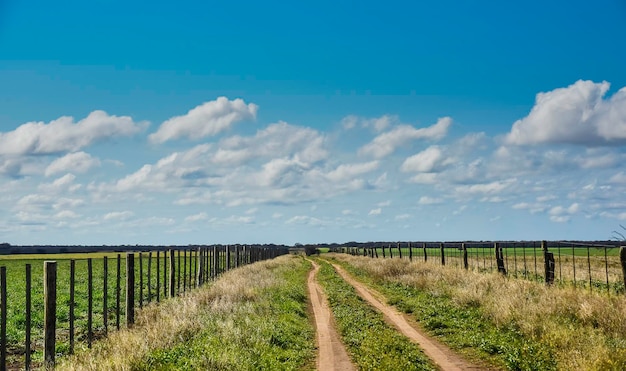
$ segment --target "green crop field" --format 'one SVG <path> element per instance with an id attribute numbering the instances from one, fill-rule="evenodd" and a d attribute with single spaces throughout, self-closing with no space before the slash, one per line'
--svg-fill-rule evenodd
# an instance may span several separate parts
<path id="1" fill-rule="evenodd" d="M 31 337 L 31 349 L 34 351 L 32 360 L 36 365 L 42 361 L 43 336 L 43 271 L 44 261 L 53 260 L 57 262 L 57 339 L 56 344 L 57 354 L 66 354 L 70 352 L 69 318 L 70 308 L 70 261 L 75 259 L 75 325 L 75 347 L 79 348 L 88 346 L 88 259 L 92 259 L 92 306 L 93 314 L 92 333 L 94 339 L 101 337 L 108 331 L 116 330 L 118 322 L 124 327 L 126 277 L 126 254 L 120 254 L 119 319 L 117 315 L 117 253 L 90 253 L 88 254 L 66 254 L 10 255 L 0 256 L 0 266 L 6 267 L 7 277 L 7 353 L 10 364 L 18 364 L 23 362 L 26 334 L 26 265 L 30 264 L 32 277 L 31 296 L 32 300 Z M 148 254 L 144 252 L 142 262 L 135 252 L 135 307 L 139 306 L 140 301 L 147 304 L 149 298 L 156 301 L 157 264 L 156 253 L 153 253 L 150 272 L 150 294 L 148 290 Z M 188 253 L 186 264 L 186 281 L 183 272 L 185 261 L 181 255 L 180 290 L 195 283 L 192 271 L 194 267 Z M 159 299 L 163 300 L 167 293 L 164 289 L 164 281 L 168 278 L 164 275 L 165 259 L 161 252 L 159 260 Z M 104 257 L 107 257 L 108 272 L 106 281 L 107 319 L 108 325 L 105 330 L 104 317 Z M 140 280 L 140 263 L 143 272 Z M 175 262 L 178 269 L 178 257 Z"/>

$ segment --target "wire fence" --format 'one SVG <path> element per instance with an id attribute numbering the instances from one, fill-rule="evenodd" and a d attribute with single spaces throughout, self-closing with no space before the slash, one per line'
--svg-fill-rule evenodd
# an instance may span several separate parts
<path id="1" fill-rule="evenodd" d="M 625 294 L 626 268 L 626 248 L 610 244 L 588 243 L 561 241 L 501 241 L 497 242 L 403 242 L 367 247 L 339 247 L 332 251 L 369 256 L 375 258 L 400 258 L 433 263 L 484 272 L 499 272 L 510 277 L 532 280 L 552 285 L 569 286 L 586 290 L 602 292 L 609 294 Z"/>
<path id="2" fill-rule="evenodd" d="M 136 311 L 146 305 L 180 295 L 215 279 L 224 272 L 237 267 L 289 253 L 286 248 L 270 248 L 237 245 L 233 246 L 202 246 L 164 250 L 101 254 L 72 254 L 73 259 L 55 259 L 58 255 L 52 254 L 6 259 L 0 256 L 0 371 L 12 369 L 54 368 L 56 355 L 73 354 L 77 346 L 91 348 L 93 341 L 106 336 L 108 332 L 134 326 Z"/>

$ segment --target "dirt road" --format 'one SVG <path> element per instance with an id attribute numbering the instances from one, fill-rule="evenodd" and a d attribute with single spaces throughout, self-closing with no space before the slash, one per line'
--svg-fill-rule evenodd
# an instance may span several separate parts
<path id="1" fill-rule="evenodd" d="M 309 273 L 308 280 L 308 287 L 315 319 L 317 335 L 318 348 L 317 369 L 324 371 L 351 371 L 355 369 L 337 332 L 333 324 L 333 317 L 324 293 L 317 281 L 315 277 L 320 267 L 315 262 L 310 261 L 313 265 L 314 269 Z"/>
<path id="2" fill-rule="evenodd" d="M 423 333 L 411 325 L 403 315 L 393 307 L 385 304 L 377 298 L 382 296 L 354 279 L 344 270 L 340 266 L 333 264 L 333 266 L 345 281 L 354 286 L 360 296 L 383 314 L 386 320 L 396 328 L 404 335 L 419 345 L 427 356 L 439 367 L 443 370 L 482 370 L 486 368 L 471 364 L 466 361 L 452 351 L 452 350 Z"/>

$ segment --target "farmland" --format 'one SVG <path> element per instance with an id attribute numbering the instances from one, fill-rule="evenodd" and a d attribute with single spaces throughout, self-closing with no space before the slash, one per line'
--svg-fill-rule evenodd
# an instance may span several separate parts
<path id="1" fill-rule="evenodd" d="M 55 274 L 56 329 L 53 334 L 55 340 L 54 353 L 63 356 L 84 348 L 89 348 L 96 339 L 101 338 L 111 332 L 132 324 L 135 309 L 179 295 L 234 267 L 271 256 L 283 250 L 275 250 L 272 254 L 262 249 L 218 248 L 208 249 L 170 250 L 168 255 L 163 251 L 128 254 L 110 253 L 36 255 L 7 255 L 0 263 L 6 273 L 6 324 L 6 351 L 7 363 L 13 365 L 28 364 L 39 365 L 43 363 L 44 333 L 44 261 L 53 259 L 56 263 Z M 134 289 L 127 290 L 129 281 Z"/>
<path id="2" fill-rule="evenodd" d="M 347 273 L 416 323 L 418 329 L 439 342 L 477 368 L 523 370 L 542 369 L 621 369 L 626 367 L 626 306 L 617 250 L 551 246 L 556 264 L 551 266 L 555 283 L 546 282 L 546 249 L 536 246 L 509 245 L 496 260 L 493 247 L 424 244 L 419 248 L 398 245 L 344 250 L 350 254 L 324 253 L 314 259 L 321 267 L 315 276 L 327 298 L 338 332 L 356 369 L 415 370 L 436 369 L 440 363 L 425 354 L 417 343 L 401 334 L 379 308 L 366 303 Z M 314 320 L 308 306 L 307 277 L 312 263 L 294 255 L 248 264 L 280 255 L 278 251 L 210 247 L 179 251 L 135 254 L 102 253 L 53 255 L 57 264 L 56 353 L 62 369 L 302 369 L 313 369 L 316 350 Z M 7 349 L 8 367 L 24 367 L 26 337 L 30 333 L 31 365 L 36 368 L 44 364 L 43 266 L 49 255 L 14 255 L 0 261 L 6 272 Z M 31 269 L 31 306 L 26 306 L 26 266 Z M 130 302 L 126 301 L 128 281 L 134 288 Z M 32 318 L 28 321 L 25 307 L 32 308 Z M 343 267 L 338 274 L 330 263 Z M 128 302 L 136 313 L 126 312 Z M 602 285 L 608 278 L 612 286 Z M 131 271 L 134 279 L 126 281 Z M 33 326 L 27 334 L 27 323 Z"/>

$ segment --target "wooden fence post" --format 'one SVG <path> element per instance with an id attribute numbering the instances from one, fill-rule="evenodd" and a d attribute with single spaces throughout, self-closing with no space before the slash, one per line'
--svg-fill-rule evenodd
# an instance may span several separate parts
<path id="1" fill-rule="evenodd" d="M 180 293 L 180 289 L 181 271 L 181 253 L 180 249 L 175 250 L 177 251 L 176 256 L 177 254 L 177 260 L 176 265 L 177 263 L 176 274 L 176 292 L 179 293 Z"/>
<path id="2" fill-rule="evenodd" d="M 397 246 L 399 254 L 399 258 L 402 259 L 402 254 L 401 245 L 399 241 L 397 244 Z"/>
<path id="3" fill-rule="evenodd" d="M 198 250 L 196 257 L 197 262 L 196 281 L 196 287 L 200 287 L 203 283 L 203 279 L 202 274 L 204 262 L 203 257 L 204 253 L 204 249 L 201 247 L 199 247 Z"/>
<path id="4" fill-rule="evenodd" d="M 463 252 L 463 261 L 464 269 L 466 269 L 466 271 L 469 267 L 468 260 L 468 255 L 467 248 L 465 244 L 463 242 L 461 247 Z"/>
<path id="5" fill-rule="evenodd" d="M 411 242 L 408 242 L 409 256 L 409 260 L 412 261 L 413 259 L 413 255 Z"/>
<path id="6" fill-rule="evenodd" d="M 143 288 L 144 284 L 143 279 L 143 256 L 141 250 L 139 253 L 139 307 L 142 308 L 143 306 Z"/>
<path id="7" fill-rule="evenodd" d="M 0 269 L 0 337 L 0 370 L 5 371 L 6 369 L 6 362 L 7 334 L 7 290 L 6 267 L 2 266 Z"/>
<path id="8" fill-rule="evenodd" d="M 445 258 L 444 243 L 440 243 L 440 247 L 441 261 L 441 265 L 444 266 L 445 266 Z"/>
<path id="9" fill-rule="evenodd" d="M 75 330 L 74 326 L 75 314 L 75 261 L 73 258 L 70 262 L 70 268 L 69 297 L 70 295 L 69 310 L 69 353 L 72 354 L 74 353 L 74 347 L 75 343 L 74 334 Z"/>
<path id="10" fill-rule="evenodd" d="M 498 272 L 502 273 L 504 275 L 508 274 L 507 273 L 504 263 L 502 248 L 498 242 L 495 242 L 494 245 L 495 254 L 497 265 Z"/>
<path id="11" fill-rule="evenodd" d="M 176 285 L 175 287 L 176 281 L 175 283 L 176 278 L 175 255 L 175 250 L 169 250 L 169 267 L 170 265 L 169 274 L 169 297 L 171 298 L 175 296 L 175 291 Z"/>
<path id="12" fill-rule="evenodd" d="M 120 328 L 120 304 L 121 300 L 120 295 L 121 297 L 121 255 L 117 254 L 116 262 L 117 266 L 116 273 L 116 329 L 119 330 Z"/>
<path id="13" fill-rule="evenodd" d="M 548 251 L 548 246 L 547 241 L 543 240 L 545 241 L 541 241 L 541 246 L 544 256 L 544 267 L 545 281 L 546 285 L 551 285 L 554 281 L 555 262 L 554 258 L 554 254 Z"/>
<path id="14" fill-rule="evenodd" d="M 227 260 L 226 266 L 226 270 L 230 270 L 231 268 L 231 249 L 230 245 L 227 245 L 226 248 L 226 262 Z"/>
<path id="15" fill-rule="evenodd" d="M 624 287 L 626 287 L 626 246 L 621 246 L 619 249 L 619 259 L 622 264 L 622 275 L 624 278 Z"/>
<path id="16" fill-rule="evenodd" d="M 160 300 L 160 251 L 157 250 L 156 255 L 156 301 L 159 302 Z"/>
<path id="17" fill-rule="evenodd" d="M 168 258 L 167 260 L 168 251 L 166 250 L 167 251 L 163 251 L 164 259 L 163 266 L 164 264 L 163 275 L 163 298 L 166 299 L 168 294 L 168 290 L 167 289 L 168 285 L 168 281 L 167 276 L 168 270 L 167 265 L 168 267 Z"/>
<path id="18" fill-rule="evenodd" d="M 134 253 L 127 253 L 126 256 L 126 303 L 125 307 L 126 311 L 126 327 L 129 328 L 133 326 L 134 322 L 134 300 L 135 282 L 134 259 Z"/>
<path id="19" fill-rule="evenodd" d="M 46 369 L 54 369 L 56 349 L 55 346 L 56 322 L 56 295 L 57 267 L 57 261 L 45 261 L 44 264 L 44 365 Z"/>
<path id="20" fill-rule="evenodd" d="M 218 273 L 219 255 L 218 257 L 219 251 L 216 245 L 213 246 L 213 247 L 212 266 L 211 279 L 215 279 Z"/>
<path id="21" fill-rule="evenodd" d="M 87 320 L 88 326 L 87 334 L 88 340 L 88 348 L 91 348 L 93 333 L 92 326 L 93 328 L 93 273 L 92 258 L 88 258 L 87 262 L 88 264 L 88 322 Z"/>
<path id="22" fill-rule="evenodd" d="M 104 333 L 107 334 L 108 330 L 108 303 L 107 305 L 108 297 L 108 258 L 104 255 L 103 262 L 103 317 L 103 321 Z"/>
<path id="23" fill-rule="evenodd" d="M 25 316 L 25 370 L 28 371 L 31 369 L 31 307 L 31 293 L 32 283 L 31 264 L 26 264 L 26 275 L 25 279 L 26 279 Z"/>
<path id="24" fill-rule="evenodd" d="M 424 261 L 427 262 L 428 260 L 427 248 L 427 244 L 425 242 L 423 243 L 422 244 L 423 251 L 424 257 Z"/>

